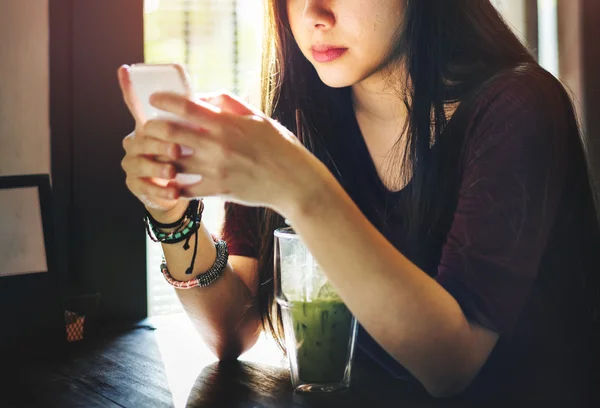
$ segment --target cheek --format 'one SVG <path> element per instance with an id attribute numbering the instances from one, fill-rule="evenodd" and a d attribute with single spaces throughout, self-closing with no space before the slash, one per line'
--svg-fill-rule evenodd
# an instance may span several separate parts
<path id="1" fill-rule="evenodd" d="M 301 2 L 295 1 L 288 1 L 286 7 L 286 11 L 287 17 L 293 36 L 296 37 L 299 33 L 297 29 L 299 27 L 303 5 L 296 4 Z"/>
<path id="2" fill-rule="evenodd" d="M 290 30 L 293 38 L 301 49 L 303 48 L 302 46 L 303 42 L 302 37 L 302 30 L 299 30 L 298 20 L 289 13 L 288 14 L 288 19 L 290 27 Z"/>
<path id="3" fill-rule="evenodd" d="M 369 23 L 364 24 L 360 33 L 360 37 L 357 42 L 360 44 L 361 51 L 365 52 L 365 56 L 369 62 L 376 62 L 384 59 L 390 47 L 394 42 L 399 28 L 401 24 L 401 17 L 396 13 L 384 13 L 379 10 L 369 16 Z"/>

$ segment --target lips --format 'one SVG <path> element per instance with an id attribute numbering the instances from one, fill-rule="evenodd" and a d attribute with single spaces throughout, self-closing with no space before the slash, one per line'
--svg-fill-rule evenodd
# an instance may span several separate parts
<path id="1" fill-rule="evenodd" d="M 347 49 L 347 48 L 342 46 L 328 45 L 317 45 L 312 47 L 312 50 L 316 52 L 323 53 L 333 49 Z"/>
<path id="2" fill-rule="evenodd" d="M 329 62 L 334 60 L 342 56 L 347 50 L 347 48 L 342 46 L 328 45 L 318 45 L 312 47 L 313 57 L 317 62 Z"/>

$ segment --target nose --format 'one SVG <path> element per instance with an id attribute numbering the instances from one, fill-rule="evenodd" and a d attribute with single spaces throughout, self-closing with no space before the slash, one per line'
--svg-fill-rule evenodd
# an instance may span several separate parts
<path id="1" fill-rule="evenodd" d="M 323 0 L 306 0 L 304 3 L 304 8 L 302 12 L 302 21 L 308 26 L 320 29 L 329 29 L 335 24 L 335 17 L 330 7 L 326 7 L 329 1 Z"/>

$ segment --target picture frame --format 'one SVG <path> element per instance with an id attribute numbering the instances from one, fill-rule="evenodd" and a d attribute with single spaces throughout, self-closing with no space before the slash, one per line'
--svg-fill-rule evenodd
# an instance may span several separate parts
<path id="1" fill-rule="evenodd" d="M 25 347 L 43 352 L 50 348 L 58 348 L 66 346 L 66 338 L 63 300 L 54 244 L 52 196 L 49 174 L 34 174 L 28 175 L 0 176 L 0 211 L 3 221 L 3 230 L 0 236 L 0 355 L 17 347 Z"/>

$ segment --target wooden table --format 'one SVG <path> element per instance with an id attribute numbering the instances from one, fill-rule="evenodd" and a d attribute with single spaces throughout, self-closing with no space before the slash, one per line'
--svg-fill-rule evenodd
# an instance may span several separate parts
<path id="1" fill-rule="evenodd" d="M 342 407 L 346 408 L 405 407 L 443 407 L 508 406 L 498 401 L 475 402 L 462 399 L 436 400 L 430 397 L 419 384 L 395 379 L 360 351 L 355 355 L 351 390 L 342 393 L 329 395 L 310 395 L 293 393 L 287 363 L 272 341 L 264 335 L 252 350 L 241 357 L 239 361 L 219 363 L 203 344 L 184 314 L 142 321 L 133 326 L 104 328 L 101 338 L 72 344 L 66 356 L 45 361 L 38 361 L 11 367 L 3 366 L 0 376 L 0 407 L 220 407 Z M 199 346 L 185 354 L 178 351 L 177 346 L 182 340 Z M 547 400 L 542 406 L 549 406 Z M 554 406 L 566 406 L 558 403 Z"/>

